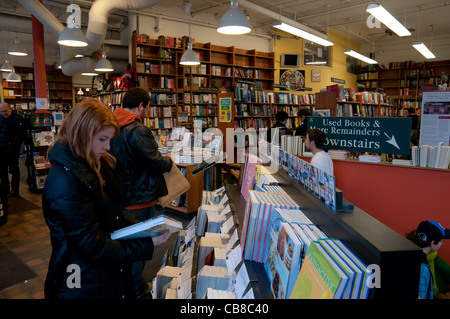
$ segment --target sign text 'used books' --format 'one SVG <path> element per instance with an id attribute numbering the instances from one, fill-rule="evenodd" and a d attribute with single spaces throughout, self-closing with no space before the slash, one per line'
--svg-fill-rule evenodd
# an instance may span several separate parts
<path id="1" fill-rule="evenodd" d="M 317 128 L 325 132 L 327 136 L 327 141 L 325 142 L 324 149 L 331 149 L 378 153 L 383 153 L 405 155 L 409 155 L 410 151 L 411 118 L 357 117 L 308 117 L 307 129 Z"/>

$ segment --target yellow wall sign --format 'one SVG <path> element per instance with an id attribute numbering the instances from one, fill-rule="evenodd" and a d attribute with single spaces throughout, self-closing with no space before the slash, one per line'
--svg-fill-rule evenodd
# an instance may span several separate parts
<path id="1" fill-rule="evenodd" d="M 231 122 L 232 115 L 231 112 L 232 111 L 231 98 L 220 98 L 219 101 L 219 122 Z"/>

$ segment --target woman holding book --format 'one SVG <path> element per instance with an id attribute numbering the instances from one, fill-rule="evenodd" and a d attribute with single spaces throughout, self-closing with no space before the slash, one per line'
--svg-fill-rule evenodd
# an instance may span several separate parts
<path id="1" fill-rule="evenodd" d="M 52 165 L 47 178 L 43 193 L 43 210 L 45 219 L 50 230 L 52 250 L 45 286 L 45 298 L 135 298 L 130 268 L 131 262 L 148 260 L 152 258 L 154 246 L 165 242 L 170 235 L 167 231 L 160 236 L 128 240 L 111 240 L 110 233 L 133 223 L 122 215 L 113 201 L 122 197 L 124 190 L 123 183 L 114 170 L 115 158 L 108 154 L 110 140 L 119 133 L 119 127 L 116 119 L 109 108 L 95 100 L 86 100 L 76 105 L 66 118 L 58 134 L 56 142 L 49 153 L 49 159 Z"/>

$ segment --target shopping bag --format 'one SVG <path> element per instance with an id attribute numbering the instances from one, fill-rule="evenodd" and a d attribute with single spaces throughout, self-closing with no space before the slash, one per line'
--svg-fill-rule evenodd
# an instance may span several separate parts
<path id="1" fill-rule="evenodd" d="M 170 172 L 163 173 L 165 180 L 168 192 L 168 194 L 158 199 L 158 204 L 165 208 L 168 205 L 174 200 L 187 191 L 191 188 L 191 185 L 177 166 L 178 165 L 174 164 Z"/>

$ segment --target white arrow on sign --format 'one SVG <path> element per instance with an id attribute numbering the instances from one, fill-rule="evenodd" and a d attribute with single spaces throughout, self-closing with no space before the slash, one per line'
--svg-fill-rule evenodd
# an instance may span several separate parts
<path id="1" fill-rule="evenodd" d="M 400 150 L 400 148 L 397 143 L 394 135 L 392 135 L 392 138 L 387 135 L 387 133 L 384 133 L 388 139 L 386 142 L 392 145 L 398 149 Z"/>

